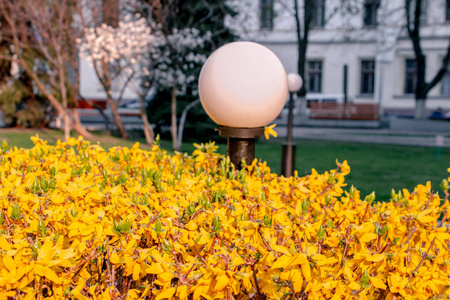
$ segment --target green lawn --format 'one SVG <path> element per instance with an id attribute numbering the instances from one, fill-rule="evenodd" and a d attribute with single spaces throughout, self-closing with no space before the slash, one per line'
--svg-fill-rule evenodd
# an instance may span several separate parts
<path id="1" fill-rule="evenodd" d="M 337 142 L 305 140 L 297 140 L 296 167 L 300 175 L 309 174 L 314 167 L 319 173 L 336 167 L 336 158 L 340 161 L 347 160 L 351 168 L 351 172 L 347 177 L 347 184 L 356 186 L 362 193 L 362 197 L 375 190 L 378 200 L 389 200 L 391 189 L 398 190 L 404 188 L 411 190 L 418 184 L 424 184 L 428 181 L 431 181 L 433 189 L 439 192 L 439 183 L 450 175 L 447 170 L 450 166 L 450 149 L 446 148 L 442 149 L 440 159 L 436 158 L 436 149 L 431 147 L 419 147 Z M 38 134 L 42 138 L 53 144 L 64 136 L 61 131 L 47 130 L 22 130 L 14 129 L 10 130 L 2 129 L 0 133 L 0 140 L 6 140 L 10 146 L 29 148 L 34 146 L 29 137 Z M 279 173 L 281 168 L 281 152 L 283 139 L 272 139 L 268 141 L 264 139 L 259 139 L 256 146 L 256 157 L 268 162 L 273 172 Z M 118 145 L 130 147 L 136 142 L 121 139 L 99 133 L 95 136 L 105 149 Z M 191 153 L 195 149 L 191 143 L 184 143 L 183 152 Z M 170 150 L 171 142 L 162 140 L 161 145 L 164 149 Z M 226 153 L 226 144 L 219 144 L 219 153 Z M 148 149 L 141 138 L 139 141 L 143 148 Z"/>
<path id="2" fill-rule="evenodd" d="M 41 129 L 43 130 L 21 129 L 0 129 L 0 141 L 6 140 L 9 146 L 16 146 L 19 148 L 29 148 L 33 147 L 33 143 L 30 139 L 31 136 L 36 136 L 36 133 L 42 139 L 47 141 L 50 144 L 56 144 L 57 140 L 63 140 L 64 136 L 63 131 L 59 130 Z M 94 143 L 99 142 L 104 148 L 108 149 L 115 146 L 121 146 L 132 147 L 136 140 L 126 140 L 115 137 L 110 135 L 106 135 L 102 132 L 94 133 L 96 140 L 90 142 Z M 145 145 L 142 145 L 143 148 L 147 149 L 151 148 Z M 77 137 L 77 135 L 72 131 L 72 136 Z M 146 141 L 142 139 L 143 140 L 137 140 L 142 143 Z"/>
<path id="3" fill-rule="evenodd" d="M 377 200 L 389 200 L 392 187 L 396 190 L 405 188 L 411 191 L 418 184 L 424 184 L 431 180 L 433 190 L 440 191 L 439 186 L 442 180 L 450 175 L 447 170 L 450 166 L 450 149 L 446 148 L 442 149 L 439 160 L 436 156 L 436 149 L 431 147 L 419 147 L 357 143 L 307 140 L 296 140 L 297 145 L 296 154 L 296 168 L 300 175 L 310 173 L 312 168 L 316 169 L 319 173 L 336 167 L 336 158 L 340 161 L 347 160 L 351 168 L 351 172 L 347 177 L 346 183 L 356 186 L 361 192 L 363 197 L 373 191 L 377 192 Z M 281 142 L 276 140 L 257 144 L 256 156 L 268 161 L 274 172 L 279 172 L 281 168 Z"/>

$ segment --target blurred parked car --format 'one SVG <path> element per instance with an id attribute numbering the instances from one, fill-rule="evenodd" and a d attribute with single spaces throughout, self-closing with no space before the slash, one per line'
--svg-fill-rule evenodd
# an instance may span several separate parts
<path id="1" fill-rule="evenodd" d="M 436 120 L 450 120 L 450 111 L 445 113 L 441 108 L 439 108 L 434 111 L 433 112 L 429 117 L 429 119 Z"/>
<path id="2" fill-rule="evenodd" d="M 139 99 L 132 99 L 134 100 L 129 100 L 124 102 L 120 104 L 119 108 L 120 108 L 139 109 L 141 104 Z M 146 99 L 145 106 L 146 107 L 148 107 L 150 102 L 151 102 L 151 99 Z"/>

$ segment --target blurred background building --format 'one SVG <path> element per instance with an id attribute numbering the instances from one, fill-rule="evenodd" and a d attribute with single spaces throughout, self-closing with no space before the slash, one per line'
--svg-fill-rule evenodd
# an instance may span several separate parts
<path id="1" fill-rule="evenodd" d="M 340 0 L 290 1 L 260 0 L 251 2 L 240 1 L 241 10 L 240 22 L 233 21 L 229 26 L 234 26 L 243 40 L 251 40 L 264 44 L 278 55 L 288 72 L 298 72 L 299 48 L 296 21 L 299 20 L 300 34 L 304 38 L 305 18 L 311 18 L 308 36 L 304 74 L 307 100 L 325 99 L 340 102 L 366 103 L 379 105 L 380 113 L 410 116 L 414 115 L 415 95 L 417 83 L 417 59 L 406 27 L 407 17 L 405 6 L 409 3 L 411 27 L 413 26 L 416 0 L 366 0 L 362 1 Z M 431 81 L 441 67 L 449 48 L 450 34 L 450 0 L 422 0 L 420 10 L 420 41 L 426 64 L 426 80 Z M 428 92 L 426 104 L 427 114 L 439 109 L 445 112 L 450 110 L 450 65 L 440 81 Z M 311 7 L 307 13 L 308 3 Z M 297 16 L 295 9 L 297 3 Z"/>

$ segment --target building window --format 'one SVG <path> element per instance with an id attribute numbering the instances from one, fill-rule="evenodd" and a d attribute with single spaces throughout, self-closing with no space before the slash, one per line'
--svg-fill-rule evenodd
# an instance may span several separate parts
<path id="1" fill-rule="evenodd" d="M 365 0 L 364 3 L 364 25 L 367 26 L 375 26 L 378 24 L 377 19 L 377 14 L 379 6 L 379 0 Z"/>
<path id="2" fill-rule="evenodd" d="M 314 0 L 312 15 L 312 26 L 315 27 L 323 27 L 325 23 L 325 0 Z"/>
<path id="3" fill-rule="evenodd" d="M 411 94 L 415 93 L 417 82 L 417 61 L 414 59 L 406 59 L 405 68 L 405 94 Z"/>
<path id="4" fill-rule="evenodd" d="M 263 29 L 269 29 L 269 30 L 273 29 L 273 21 L 274 15 L 273 4 L 273 0 L 261 0 L 260 3 L 260 28 Z"/>
<path id="5" fill-rule="evenodd" d="M 322 62 L 320 61 L 312 61 L 308 62 L 308 91 L 310 92 L 317 93 L 321 93 L 322 89 L 322 84 L 321 86 L 322 78 Z"/>
<path id="6" fill-rule="evenodd" d="M 441 80 L 441 94 L 446 95 L 450 95 L 450 65 L 447 66 L 447 71 Z"/>
<path id="7" fill-rule="evenodd" d="M 374 94 L 375 72 L 375 61 L 373 60 L 364 60 L 362 61 L 361 62 L 361 91 L 360 89 L 361 94 Z"/>
<path id="8" fill-rule="evenodd" d="M 446 21 L 450 21 L 450 0 L 446 0 Z"/>

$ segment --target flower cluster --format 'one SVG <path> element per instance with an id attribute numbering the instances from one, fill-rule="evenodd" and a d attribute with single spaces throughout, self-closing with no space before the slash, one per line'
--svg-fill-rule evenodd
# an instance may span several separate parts
<path id="1" fill-rule="evenodd" d="M 154 74 L 150 77 L 157 85 L 171 88 L 174 84 L 178 89 L 179 93 L 184 94 L 184 89 L 196 80 L 197 76 L 195 71 L 205 62 L 207 58 L 205 54 L 199 53 L 198 49 L 203 49 L 206 43 L 211 40 L 211 33 L 208 32 L 202 35 L 198 29 L 194 28 L 185 28 L 179 30 L 175 28 L 172 33 L 166 35 L 159 31 L 155 31 L 153 44 L 149 50 L 151 53 L 153 70 Z"/>
<path id="2" fill-rule="evenodd" d="M 344 178 L 351 170 L 346 162 L 337 162 L 337 168 L 320 175 L 313 169 L 309 176 L 284 178 L 272 173 L 265 163 L 255 161 L 238 172 L 227 158 L 215 153 L 217 147 L 213 143 L 197 145 L 191 157 L 185 154 L 168 155 L 156 145 L 149 151 L 140 150 L 138 144 L 130 148 L 115 147 L 107 151 L 80 138 L 52 146 L 35 136 L 33 149 L 8 148 L 5 143 L 0 151 L 0 299 L 37 299 L 49 297 L 55 299 L 171 299 L 438 299 L 449 298 L 450 253 L 448 181 L 443 180 L 444 198 L 432 191 L 429 183 L 418 186 L 412 191 L 393 192 L 390 201 L 376 203 L 374 193 L 362 199 L 360 193 L 355 187 L 347 187 Z"/>
<path id="3" fill-rule="evenodd" d="M 85 57 L 89 60 L 98 61 L 103 61 L 111 63 L 124 58 L 130 58 L 131 64 L 134 64 L 144 56 L 148 56 L 148 49 L 152 43 L 153 37 L 149 26 L 147 26 L 147 22 L 144 18 L 137 16 L 136 20 L 128 16 L 124 20 L 119 22 L 117 29 L 104 23 L 99 27 L 85 28 L 83 40 L 78 38 L 77 42 L 80 48 L 80 56 Z"/>

